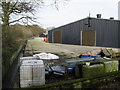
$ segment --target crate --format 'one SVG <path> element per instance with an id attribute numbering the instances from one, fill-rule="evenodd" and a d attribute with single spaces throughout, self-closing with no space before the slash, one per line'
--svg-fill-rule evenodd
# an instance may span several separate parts
<path id="1" fill-rule="evenodd" d="M 117 60 L 114 60 L 105 62 L 104 63 L 105 72 L 109 72 L 118 71 L 119 69 L 119 61 Z"/>
<path id="2" fill-rule="evenodd" d="M 83 65 L 82 71 L 83 75 L 84 78 L 88 78 L 96 76 L 102 74 L 104 74 L 104 65 L 102 64 L 97 64 L 93 65 L 87 66 L 89 65 Z"/>
<path id="3" fill-rule="evenodd" d="M 41 85 L 45 84 L 45 69 L 44 64 L 42 60 L 23 60 L 23 61 L 20 67 L 20 84 L 21 88 L 27 87 L 35 85 Z"/>

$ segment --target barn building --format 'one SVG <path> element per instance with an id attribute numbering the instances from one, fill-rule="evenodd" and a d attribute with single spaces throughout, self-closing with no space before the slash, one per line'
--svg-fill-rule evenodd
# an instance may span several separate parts
<path id="1" fill-rule="evenodd" d="M 89 17 L 83 19 L 66 25 L 64 25 L 60 27 L 53 29 L 48 32 L 49 42 L 52 43 L 70 44 L 76 45 L 89 46 L 96 46 L 107 47 L 120 48 L 120 20 L 114 20 L 114 18 L 112 17 L 109 19 L 105 19 L 101 18 L 101 14 L 97 14 L 97 18 Z"/>
<path id="2" fill-rule="evenodd" d="M 118 3 L 118 20 L 120 20 L 120 0 Z"/>

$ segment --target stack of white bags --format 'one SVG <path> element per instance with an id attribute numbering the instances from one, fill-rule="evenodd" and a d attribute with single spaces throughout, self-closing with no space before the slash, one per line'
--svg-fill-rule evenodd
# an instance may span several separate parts
<path id="1" fill-rule="evenodd" d="M 41 54 L 36 54 L 32 56 L 34 57 L 45 60 L 51 60 L 58 59 L 60 58 L 56 55 L 49 53 L 39 53 Z"/>

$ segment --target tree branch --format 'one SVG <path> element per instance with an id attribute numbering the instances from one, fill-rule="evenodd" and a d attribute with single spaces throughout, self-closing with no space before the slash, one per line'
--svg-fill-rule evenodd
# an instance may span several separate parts
<path id="1" fill-rule="evenodd" d="M 18 2 L 16 2 L 12 7 L 9 12 L 9 15 L 12 13 L 15 7 Z"/>
<path id="2" fill-rule="evenodd" d="M 9 22 L 9 24 L 12 23 L 19 21 L 24 18 L 28 19 L 32 19 L 33 18 L 26 16 L 28 17 L 22 17 L 16 20 Z"/>

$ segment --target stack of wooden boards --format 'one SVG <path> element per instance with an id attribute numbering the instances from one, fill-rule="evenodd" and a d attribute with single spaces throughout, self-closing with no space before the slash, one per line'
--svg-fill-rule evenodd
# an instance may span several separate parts
<path id="1" fill-rule="evenodd" d="M 93 56 L 97 56 L 106 57 L 104 56 L 111 58 L 113 58 L 120 57 L 120 52 L 115 52 L 111 49 L 103 48 L 104 49 L 99 49 L 91 51 L 89 51 L 85 53 L 81 54 L 82 55 L 88 55 Z"/>

